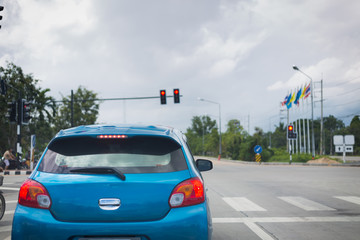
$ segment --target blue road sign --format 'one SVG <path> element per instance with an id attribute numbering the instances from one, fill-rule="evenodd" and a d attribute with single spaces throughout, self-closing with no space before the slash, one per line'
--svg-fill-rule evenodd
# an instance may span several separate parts
<path id="1" fill-rule="evenodd" d="M 262 152 L 262 147 L 260 145 L 256 145 L 254 148 L 254 152 L 259 154 L 260 153 Z"/>

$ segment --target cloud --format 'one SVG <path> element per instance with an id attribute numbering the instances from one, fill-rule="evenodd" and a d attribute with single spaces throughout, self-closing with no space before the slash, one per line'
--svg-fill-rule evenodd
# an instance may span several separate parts
<path id="1" fill-rule="evenodd" d="M 83 35 L 90 31 L 96 25 L 93 16 L 92 18 L 91 2 L 87 1 L 71 1 L 65 2 L 58 0 L 54 1 L 19 0 L 6 3 L 6 9 L 8 8 L 15 12 L 17 17 L 16 21 L 9 21 L 5 28 L 6 34 L 3 35 L 0 47 L 6 47 L 17 60 L 22 60 L 29 57 L 35 60 L 42 60 L 46 59 L 56 65 L 57 62 L 65 60 L 73 56 L 74 49 L 69 49 L 64 42 L 64 35 L 68 35 L 69 38 Z"/>
<path id="2" fill-rule="evenodd" d="M 217 107 L 196 101 L 196 97 L 201 97 L 221 103 L 225 125 L 228 117 L 239 117 L 250 114 L 259 121 L 250 125 L 269 126 L 267 118 L 279 112 L 278 104 L 289 91 L 299 87 L 310 80 L 290 67 L 295 64 L 315 81 L 324 80 L 324 93 L 329 103 L 334 95 L 345 93 L 358 87 L 360 79 L 360 50 L 358 46 L 360 35 L 356 29 L 360 29 L 360 22 L 357 11 L 360 7 L 360 1 L 348 0 L 345 4 L 336 0 L 300 1 L 201 0 L 197 1 L 127 1 L 105 0 L 100 2 L 92 0 L 63 1 L 59 0 L 13 0 L 4 2 L 7 16 L 0 34 L 0 65 L 9 60 L 22 67 L 24 71 L 41 79 L 44 88 L 50 88 L 55 98 L 59 98 L 59 91 L 65 96 L 80 85 L 98 93 L 100 97 L 121 97 L 156 96 L 161 88 L 170 92 L 174 88 L 179 87 L 183 96 L 179 105 L 172 105 L 160 106 L 158 100 L 126 102 L 127 122 L 139 122 L 143 121 L 167 123 L 183 129 L 187 127 L 192 116 L 207 113 L 217 115 Z M 124 114 L 122 101 L 101 103 L 99 122 L 121 122 Z M 341 102 L 345 97 L 339 96 L 335 100 Z"/>

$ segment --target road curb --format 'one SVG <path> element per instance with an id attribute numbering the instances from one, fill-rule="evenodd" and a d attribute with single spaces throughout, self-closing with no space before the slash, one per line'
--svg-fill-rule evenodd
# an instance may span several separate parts
<path id="1" fill-rule="evenodd" d="M 232 160 L 221 158 L 221 160 L 211 157 L 207 157 L 197 156 L 194 158 L 199 159 L 208 159 L 215 162 L 218 161 L 230 162 L 242 164 L 255 165 L 265 165 L 284 166 L 292 166 L 290 165 L 299 166 L 321 166 L 326 167 L 324 166 L 339 167 L 360 167 L 360 162 L 353 163 L 355 162 L 333 164 L 321 163 L 304 163 L 292 162 L 291 164 L 288 162 L 260 162 L 260 163 L 252 161 Z"/>
<path id="2" fill-rule="evenodd" d="M 29 175 L 33 172 L 29 170 L 12 170 L 10 171 L 5 171 L 4 170 L 3 175 Z"/>

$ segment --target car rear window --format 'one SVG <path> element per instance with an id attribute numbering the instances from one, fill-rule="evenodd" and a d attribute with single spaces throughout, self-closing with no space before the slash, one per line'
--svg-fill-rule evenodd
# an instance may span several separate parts
<path id="1" fill-rule="evenodd" d="M 180 145 L 172 139 L 160 137 L 136 136 L 120 139 L 101 139 L 94 137 L 76 137 L 55 139 L 49 146 L 41 162 L 38 170 L 51 173 L 71 173 L 69 171 L 77 168 L 96 167 L 113 167 L 117 168 L 124 173 L 156 173 L 180 171 L 187 169 L 187 165 Z"/>

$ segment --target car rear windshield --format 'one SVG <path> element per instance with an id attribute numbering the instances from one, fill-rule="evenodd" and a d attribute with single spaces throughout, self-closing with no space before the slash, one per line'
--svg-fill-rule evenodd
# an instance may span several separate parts
<path id="1" fill-rule="evenodd" d="M 124 173 L 158 173 L 180 171 L 187 169 L 187 165 L 180 145 L 172 139 L 160 137 L 136 136 L 122 139 L 101 139 L 94 137 L 76 137 L 55 139 L 49 146 L 42 160 L 38 169 L 40 171 L 52 173 L 68 173 L 76 168 L 107 167 L 113 167 L 117 168 Z"/>

